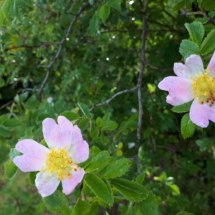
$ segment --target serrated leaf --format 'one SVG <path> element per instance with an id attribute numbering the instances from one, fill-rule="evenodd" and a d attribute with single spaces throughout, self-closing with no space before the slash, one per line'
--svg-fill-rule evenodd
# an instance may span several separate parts
<path id="1" fill-rule="evenodd" d="M 79 107 L 83 114 L 84 115 L 87 117 L 91 117 L 90 111 L 88 106 L 85 104 L 78 103 L 78 107 Z"/>
<path id="2" fill-rule="evenodd" d="M 192 136 L 194 133 L 196 126 L 190 119 L 188 112 L 187 114 L 186 114 L 182 117 L 181 124 L 181 132 L 184 139 L 185 139 Z"/>
<path id="3" fill-rule="evenodd" d="M 88 28 L 91 35 L 94 36 L 98 34 L 99 23 L 100 19 L 99 15 L 96 13 L 95 13 L 91 19 L 90 21 L 89 28 Z"/>
<path id="4" fill-rule="evenodd" d="M 121 11 L 121 6 L 119 2 L 120 1 L 111 0 L 113 1 L 111 1 L 106 4 L 111 5 L 109 6 L 119 11 Z"/>
<path id="5" fill-rule="evenodd" d="M 134 214 L 133 208 L 134 208 L 133 204 L 134 203 L 130 202 L 129 203 L 123 210 L 122 215 L 135 215 L 137 214 Z"/>
<path id="6" fill-rule="evenodd" d="M 133 214 L 138 215 L 157 215 L 159 214 L 158 210 L 158 206 L 157 201 L 155 195 L 151 192 L 150 191 L 148 198 L 140 202 L 136 203 L 135 208 L 135 213 Z"/>
<path id="7" fill-rule="evenodd" d="M 110 205 L 114 204 L 113 203 L 113 198 L 112 194 L 109 190 L 108 186 L 105 184 L 103 180 L 96 175 L 92 173 L 93 174 L 89 174 L 85 175 L 84 181 L 87 185 L 94 193 L 97 197 L 105 202 Z"/>
<path id="8" fill-rule="evenodd" d="M 172 108 L 172 112 L 173 111 L 177 113 L 181 113 L 188 112 L 190 109 L 191 105 L 193 101 L 190 102 L 186 103 L 185 103 L 181 105 L 175 106 Z"/>
<path id="9" fill-rule="evenodd" d="M 181 54 L 185 59 L 191 55 L 194 54 L 198 55 L 200 54 L 200 50 L 198 45 L 191 41 L 187 40 L 182 40 L 181 44 L 180 45 L 179 51 Z"/>
<path id="10" fill-rule="evenodd" d="M 99 175 L 102 175 L 102 177 L 106 178 L 106 179 L 119 177 L 123 175 L 129 170 L 131 163 L 131 161 L 125 158 L 123 158 L 118 160 L 117 160 L 112 163 L 106 167 L 101 171 L 100 170 Z"/>
<path id="11" fill-rule="evenodd" d="M 145 173 L 142 173 L 137 176 L 135 181 L 140 184 L 142 184 L 145 178 Z"/>
<path id="12" fill-rule="evenodd" d="M 127 179 L 116 178 L 111 180 L 111 184 L 127 199 L 132 202 L 138 202 L 147 198 L 148 196 L 148 192 L 146 188 L 139 184 L 135 182 L 127 180 Z"/>
<path id="13" fill-rule="evenodd" d="M 50 212 L 54 214 L 57 213 L 64 215 L 69 215 L 71 214 L 68 201 L 65 195 L 66 194 L 64 194 L 58 190 L 51 195 L 44 198 L 43 199 L 45 205 Z"/>
<path id="14" fill-rule="evenodd" d="M 7 161 L 5 164 L 4 162 L 5 174 L 8 179 L 11 179 L 16 175 L 18 168 L 13 162 L 14 161 L 11 160 Z"/>
<path id="15" fill-rule="evenodd" d="M 71 215 L 88 215 L 91 208 L 91 205 L 87 202 L 80 199 L 79 198 L 74 207 Z"/>
<path id="16" fill-rule="evenodd" d="M 11 135 L 10 131 L 5 127 L 1 126 L 0 127 L 0 136 L 5 137 L 10 137 Z"/>
<path id="17" fill-rule="evenodd" d="M 111 157 L 110 157 L 109 153 L 107 151 L 103 151 L 99 153 L 96 156 L 91 159 L 89 164 L 86 168 L 85 166 L 85 172 L 91 172 L 95 170 L 98 170 L 106 166 L 115 159 Z"/>
<path id="18" fill-rule="evenodd" d="M 185 1 L 184 0 L 179 2 L 178 2 L 175 4 L 174 5 L 172 9 L 173 12 L 175 12 L 179 10 L 183 7 L 184 7 L 185 3 Z"/>
<path id="19" fill-rule="evenodd" d="M 78 126 L 81 130 L 83 132 L 87 127 L 90 122 L 89 118 L 86 118 L 86 117 L 82 119 L 81 120 L 78 125 Z"/>
<path id="20" fill-rule="evenodd" d="M 205 10 L 209 11 L 213 11 L 215 8 L 215 1 L 211 0 L 207 0 L 203 2 L 202 5 Z"/>
<path id="21" fill-rule="evenodd" d="M 65 117 L 71 121 L 75 120 L 80 118 L 80 115 L 71 111 L 65 111 L 60 114 L 60 115 Z"/>
<path id="22" fill-rule="evenodd" d="M 15 127 L 19 125 L 20 125 L 20 121 L 14 118 L 10 119 L 9 119 L 3 124 L 7 127 Z"/>
<path id="23" fill-rule="evenodd" d="M 185 23 L 185 27 L 186 27 L 189 33 L 191 40 L 197 44 L 200 45 L 204 36 L 204 27 L 202 23 L 200 22 L 195 21 L 195 22 L 190 23 L 192 24 Z"/>
<path id="24" fill-rule="evenodd" d="M 110 14 L 110 6 L 106 4 L 104 5 L 102 5 L 99 11 L 99 15 L 103 22 L 104 24 L 108 18 Z"/>
<path id="25" fill-rule="evenodd" d="M 215 50 L 215 30 L 212 30 L 207 36 L 204 40 L 201 46 L 201 54 L 206 54 L 210 52 Z"/>

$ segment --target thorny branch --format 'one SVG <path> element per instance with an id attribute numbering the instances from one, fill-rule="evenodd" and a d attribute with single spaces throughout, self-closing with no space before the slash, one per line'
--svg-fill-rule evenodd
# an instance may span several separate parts
<path id="1" fill-rule="evenodd" d="M 39 98 L 40 102 L 42 98 L 42 93 L 46 83 L 49 77 L 51 67 L 53 66 L 59 57 L 61 53 L 63 46 L 63 45 L 71 32 L 74 25 L 78 18 L 81 14 L 81 13 L 91 4 L 87 3 L 85 5 L 81 7 L 77 13 L 76 13 L 74 18 L 70 24 L 66 34 L 62 40 L 58 43 L 54 43 L 54 44 L 58 44 L 59 46 L 58 50 L 55 56 L 51 62 L 48 66 L 38 65 L 40 67 L 46 68 L 47 70 L 46 76 L 45 77 L 43 81 L 39 90 Z"/>
<path id="2" fill-rule="evenodd" d="M 137 90 L 137 87 L 135 87 L 133 88 L 124 90 L 119 92 L 115 94 L 107 100 L 104 102 L 94 105 L 90 110 L 91 111 L 93 111 L 96 107 L 108 105 L 114 98 L 122 94 L 130 92 Z"/>

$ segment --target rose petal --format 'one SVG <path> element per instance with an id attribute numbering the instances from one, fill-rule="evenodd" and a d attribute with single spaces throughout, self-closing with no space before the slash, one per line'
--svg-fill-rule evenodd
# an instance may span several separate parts
<path id="1" fill-rule="evenodd" d="M 197 55 L 192 55 L 188 57 L 185 62 L 185 65 L 189 67 L 191 71 L 190 76 L 195 77 L 195 75 L 200 73 L 201 71 L 203 74 L 204 70 L 204 67 L 201 57 Z"/>
<path id="2" fill-rule="evenodd" d="M 213 76 L 215 76 L 215 51 L 208 65 L 207 70 L 208 68 L 211 72 L 210 75 Z"/>
<path id="3" fill-rule="evenodd" d="M 185 78 L 189 79 L 190 77 L 191 75 L 192 77 L 192 72 L 188 66 L 181 63 L 174 63 L 174 67 L 173 69 L 175 74 L 179 77 Z"/>
<path id="4" fill-rule="evenodd" d="M 210 111 L 208 104 L 202 104 L 198 103 L 195 99 L 191 106 L 190 113 L 190 118 L 192 122 L 199 126 L 204 128 L 208 126 L 209 125 Z"/>
<path id="5" fill-rule="evenodd" d="M 184 78 L 183 78 L 171 76 L 164 78 L 158 85 L 158 87 L 161 89 L 169 92 L 169 94 L 166 101 L 174 106 L 180 105 L 190 101 L 193 99 L 192 94 L 192 81 Z"/>
<path id="6" fill-rule="evenodd" d="M 85 173 L 83 169 L 81 168 L 76 171 L 71 171 L 72 177 L 73 178 L 69 179 L 67 178 L 62 181 L 63 191 L 61 191 L 67 195 L 71 193 L 78 184 L 79 183 L 81 182 L 84 176 L 84 172 Z"/>
<path id="7" fill-rule="evenodd" d="M 15 147 L 17 150 L 25 154 L 21 155 L 23 156 L 18 156 L 13 159 L 13 161 L 18 168 L 20 169 L 24 172 L 35 171 L 37 171 L 41 170 L 42 166 L 44 166 L 46 158 L 46 153 L 50 152 L 49 151 L 49 149 L 40 144 L 33 140 L 29 139 L 25 139 L 18 142 Z"/>
<path id="8" fill-rule="evenodd" d="M 38 190 L 38 191 L 42 197 L 45 197 L 50 195 L 54 193 L 58 186 L 60 182 L 57 177 L 56 174 L 52 174 L 51 177 L 47 171 L 44 172 L 41 172 L 37 173 L 35 181 L 35 184 Z"/>
<path id="9" fill-rule="evenodd" d="M 62 148 L 66 146 L 68 146 L 68 147 L 72 144 L 72 140 L 73 126 L 71 122 L 66 118 L 63 116 L 59 116 L 58 119 L 58 124 L 55 124 L 54 126 L 54 122 L 50 119 L 49 118 L 44 120 L 43 123 L 43 129 L 44 137 L 49 147 Z"/>
<path id="10" fill-rule="evenodd" d="M 77 163 L 80 163 L 86 161 L 89 157 L 89 146 L 87 142 L 83 140 L 82 133 L 81 135 L 81 130 L 79 129 L 77 125 L 76 124 L 73 128 L 73 137 L 72 144 L 69 150 L 70 151 L 69 155 L 71 156 L 73 161 Z"/>
<path id="11" fill-rule="evenodd" d="M 55 129 L 55 128 L 57 125 L 55 121 L 51 118 L 45 118 L 47 119 L 43 120 L 42 125 L 43 135 L 46 142 L 49 147 L 49 148 L 54 147 L 55 144 L 54 144 L 52 140 L 52 136 L 50 134 L 53 129 Z"/>

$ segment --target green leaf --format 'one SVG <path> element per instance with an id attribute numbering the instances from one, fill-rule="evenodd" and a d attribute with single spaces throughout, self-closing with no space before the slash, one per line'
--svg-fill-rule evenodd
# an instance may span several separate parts
<path id="1" fill-rule="evenodd" d="M 182 117 L 181 124 L 181 132 L 184 139 L 185 139 L 192 136 L 194 133 L 196 126 L 190 119 L 189 116 L 188 112 L 187 114 L 186 114 Z"/>
<path id="2" fill-rule="evenodd" d="M 136 203 L 135 208 L 135 213 L 133 214 L 138 215 L 157 215 L 159 214 L 158 210 L 158 206 L 157 201 L 155 195 L 151 192 L 150 191 L 148 198 L 140 202 Z"/>
<path id="3" fill-rule="evenodd" d="M 204 40 L 201 46 L 201 54 L 206 54 L 212 51 L 214 51 L 215 47 L 215 30 L 212 30 L 207 36 Z"/>
<path id="4" fill-rule="evenodd" d="M 118 124 L 114 121 L 106 121 L 108 122 L 104 122 L 102 128 L 102 130 L 113 130 L 117 128 L 118 126 Z"/>
<path id="5" fill-rule="evenodd" d="M 98 34 L 99 23 L 100 19 L 99 15 L 96 13 L 95 13 L 91 19 L 90 21 L 89 28 L 88 28 L 91 35 L 94 36 Z"/>
<path id="6" fill-rule="evenodd" d="M 103 22 L 104 24 L 108 18 L 110 14 L 110 6 L 106 4 L 104 5 L 102 5 L 99 11 L 99 15 Z"/>
<path id="7" fill-rule="evenodd" d="M 33 0 L 21 0 L 23 3 L 30 7 L 33 7 Z"/>
<path id="8" fill-rule="evenodd" d="M 184 0 L 179 2 L 178 2 L 175 4 L 174 5 L 172 9 L 173 12 L 175 12 L 179 10 L 183 7 L 184 7 L 185 3 L 185 1 Z"/>
<path id="9" fill-rule="evenodd" d="M 71 111 L 65 111 L 60 114 L 60 115 L 65 117 L 69 120 L 72 121 L 80 118 L 80 115 Z"/>
<path id="10" fill-rule="evenodd" d="M 175 215 L 193 215 L 193 214 L 183 211 L 180 212 Z"/>
<path id="11" fill-rule="evenodd" d="M 29 180 L 31 185 L 35 185 L 35 181 L 37 173 L 38 172 L 30 172 L 29 176 Z"/>
<path id="12" fill-rule="evenodd" d="M 87 202 L 80 199 L 79 198 L 74 207 L 71 215 L 88 215 L 91 208 L 91 205 Z"/>
<path id="13" fill-rule="evenodd" d="M 148 192 L 146 188 L 139 184 L 135 182 L 131 181 L 130 181 L 126 179 L 116 178 L 118 179 L 113 179 L 112 178 L 111 183 L 124 197 L 130 201 L 138 202 L 147 198 L 148 196 Z"/>
<path id="14" fill-rule="evenodd" d="M 14 0 L 8 0 L 4 1 L 4 2 L 1 8 L 5 16 L 5 17 L 9 18 L 13 16 L 14 16 L 12 7 L 14 3 Z"/>
<path id="15" fill-rule="evenodd" d="M 200 45 L 204 36 L 204 27 L 202 23 L 197 21 L 193 22 L 191 24 L 185 23 L 185 27 L 186 27 L 189 33 L 191 40 L 197 44 Z"/>
<path id="16" fill-rule="evenodd" d="M 90 111 L 88 106 L 86 104 L 82 104 L 78 103 L 78 106 L 82 112 L 86 117 L 91 117 Z"/>
<path id="17" fill-rule="evenodd" d="M 109 205 L 112 205 L 113 203 L 113 198 L 112 194 L 109 189 L 109 188 L 105 182 L 100 178 L 96 175 L 92 173 L 93 174 L 89 174 L 85 175 L 84 182 L 85 183 L 86 183 L 89 188 L 93 191 L 96 196 L 105 202 Z"/>
<path id="18" fill-rule="evenodd" d="M 27 101 L 24 105 L 25 108 L 28 109 L 36 109 L 39 105 L 40 104 L 36 99 L 35 97 L 31 97 L 31 98 L 27 100 Z"/>
<path id="19" fill-rule="evenodd" d="M 119 11 L 121 11 L 121 6 L 119 2 L 120 1 L 113 0 L 109 2 L 106 4 L 111 5 L 109 6 Z"/>
<path id="20" fill-rule="evenodd" d="M 172 112 L 173 111 L 177 113 L 181 113 L 188 112 L 190 109 L 191 105 L 193 101 L 190 101 L 190 102 L 182 104 L 182 105 L 175 106 L 172 108 Z"/>
<path id="21" fill-rule="evenodd" d="M 3 114 L 5 115 L 1 115 L 0 118 L 0 125 L 3 125 L 5 121 L 9 119 L 10 115 L 11 114 Z"/>
<path id="22" fill-rule="evenodd" d="M 209 11 L 213 11 L 215 8 L 215 1 L 213 0 L 207 0 L 205 1 L 204 1 L 202 5 L 205 10 Z"/>
<path id="23" fill-rule="evenodd" d="M 199 147 L 201 152 L 202 151 L 206 151 L 211 145 L 212 144 L 213 144 L 210 139 L 206 138 L 201 139 L 197 140 L 196 139 L 196 143 Z"/>
<path id="24" fill-rule="evenodd" d="M 43 199 L 45 205 L 50 212 L 54 214 L 58 213 L 64 215 L 69 215 L 71 214 L 68 201 L 65 195 L 66 194 L 64 194 L 58 190 L 51 195 L 44 198 Z"/>
<path id="25" fill-rule="evenodd" d="M 94 2 L 94 0 L 88 0 L 88 2 L 92 5 Z"/>
<path id="26" fill-rule="evenodd" d="M 89 215 L 97 215 L 97 214 L 99 207 L 99 206 L 97 201 L 93 202 L 93 204 L 91 206 L 91 208 L 88 214 Z"/>
<path id="27" fill-rule="evenodd" d="M 96 156 L 91 159 L 89 164 L 86 168 L 85 166 L 85 172 L 91 172 L 95 170 L 98 170 L 106 166 L 112 161 L 115 159 L 111 157 L 110 157 L 109 153 L 107 151 L 103 151 L 99 153 Z"/>
<path id="28" fill-rule="evenodd" d="M 103 119 L 101 117 L 97 117 L 96 119 L 96 123 L 97 127 L 102 127 L 103 123 Z"/>
<path id="29" fill-rule="evenodd" d="M 83 118 L 79 123 L 78 126 L 81 130 L 83 132 L 87 127 L 90 121 L 89 118 L 85 118 L 87 117 Z"/>
<path id="30" fill-rule="evenodd" d="M 16 175 L 18 168 L 13 162 L 14 161 L 11 160 L 7 161 L 5 164 L 4 162 L 5 174 L 8 179 L 11 179 Z"/>
<path id="31" fill-rule="evenodd" d="M 14 148 L 11 148 L 9 154 L 10 160 L 14 160 L 12 159 L 18 156 L 22 154 Z"/>
<path id="32" fill-rule="evenodd" d="M 2 10 L 2 8 L 0 8 L 0 27 L 1 27 L 5 19 L 5 16 Z M 2 84 L 3 84 L 3 83 L 2 82 Z"/>
<path id="33" fill-rule="evenodd" d="M 131 161 L 125 158 L 124 158 L 117 160 L 106 167 L 101 171 L 100 170 L 99 175 L 102 175 L 105 179 L 106 177 L 106 179 L 119 177 L 125 174 L 129 169 L 131 165 Z"/>
<path id="34" fill-rule="evenodd" d="M 5 86 L 5 82 L 3 78 L 0 77 L 0 88 Z M 1 20 L 1 12 L 0 14 L 0 20 Z M 0 21 L 0 22 L 1 22 L 1 21 Z"/>
<path id="35" fill-rule="evenodd" d="M 137 176 L 135 181 L 140 184 L 142 184 L 145 178 L 145 173 L 142 173 Z"/>
<path id="36" fill-rule="evenodd" d="M 0 136 L 5 137 L 10 137 L 11 135 L 10 131 L 6 128 L 2 126 L 0 126 Z"/>
<path id="37" fill-rule="evenodd" d="M 9 119 L 3 124 L 7 127 L 15 127 L 19 125 L 20 125 L 20 121 L 14 118 L 10 119 Z"/>
<path id="38" fill-rule="evenodd" d="M 187 40 L 182 40 L 181 44 L 180 45 L 179 51 L 181 54 L 185 59 L 191 55 L 194 54 L 198 55 L 200 54 L 200 50 L 198 45 L 195 43 L 191 41 Z"/>
<path id="39" fill-rule="evenodd" d="M 172 189 L 172 194 L 175 195 L 180 195 L 180 190 L 178 186 L 174 184 L 168 186 Z"/>

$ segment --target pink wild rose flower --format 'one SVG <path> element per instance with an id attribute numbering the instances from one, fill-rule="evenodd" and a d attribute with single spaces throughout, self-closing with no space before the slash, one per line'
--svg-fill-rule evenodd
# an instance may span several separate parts
<path id="1" fill-rule="evenodd" d="M 169 92 L 169 94 L 166 99 L 167 103 L 169 103 L 174 106 L 178 106 L 193 100 L 190 110 L 190 118 L 192 122 L 201 127 L 207 127 L 209 124 L 209 120 L 215 122 L 215 51 L 206 70 L 204 70 L 203 63 L 199 55 L 191 55 L 186 59 L 185 64 L 179 63 L 174 63 L 174 73 L 178 76 L 170 76 L 163 79 L 158 85 L 159 88 Z"/>
<path id="2" fill-rule="evenodd" d="M 15 147 L 19 152 L 23 153 L 23 155 L 14 158 L 13 161 L 18 168 L 25 172 L 39 171 L 36 176 L 35 183 L 38 190 L 42 197 L 48 196 L 55 192 L 61 180 L 62 183 L 63 191 L 66 195 L 71 193 L 77 185 L 77 184 L 81 182 L 85 173 L 83 169 L 78 166 L 78 164 L 87 160 L 89 156 L 89 146 L 87 142 L 83 140 L 81 132 L 77 125 L 73 125 L 68 119 L 62 116 L 58 116 L 58 125 L 54 120 L 50 118 L 46 118 L 43 122 L 43 132 L 44 138 L 49 148 L 42 145 L 33 140 L 29 139 L 25 139 L 18 142 Z"/>

